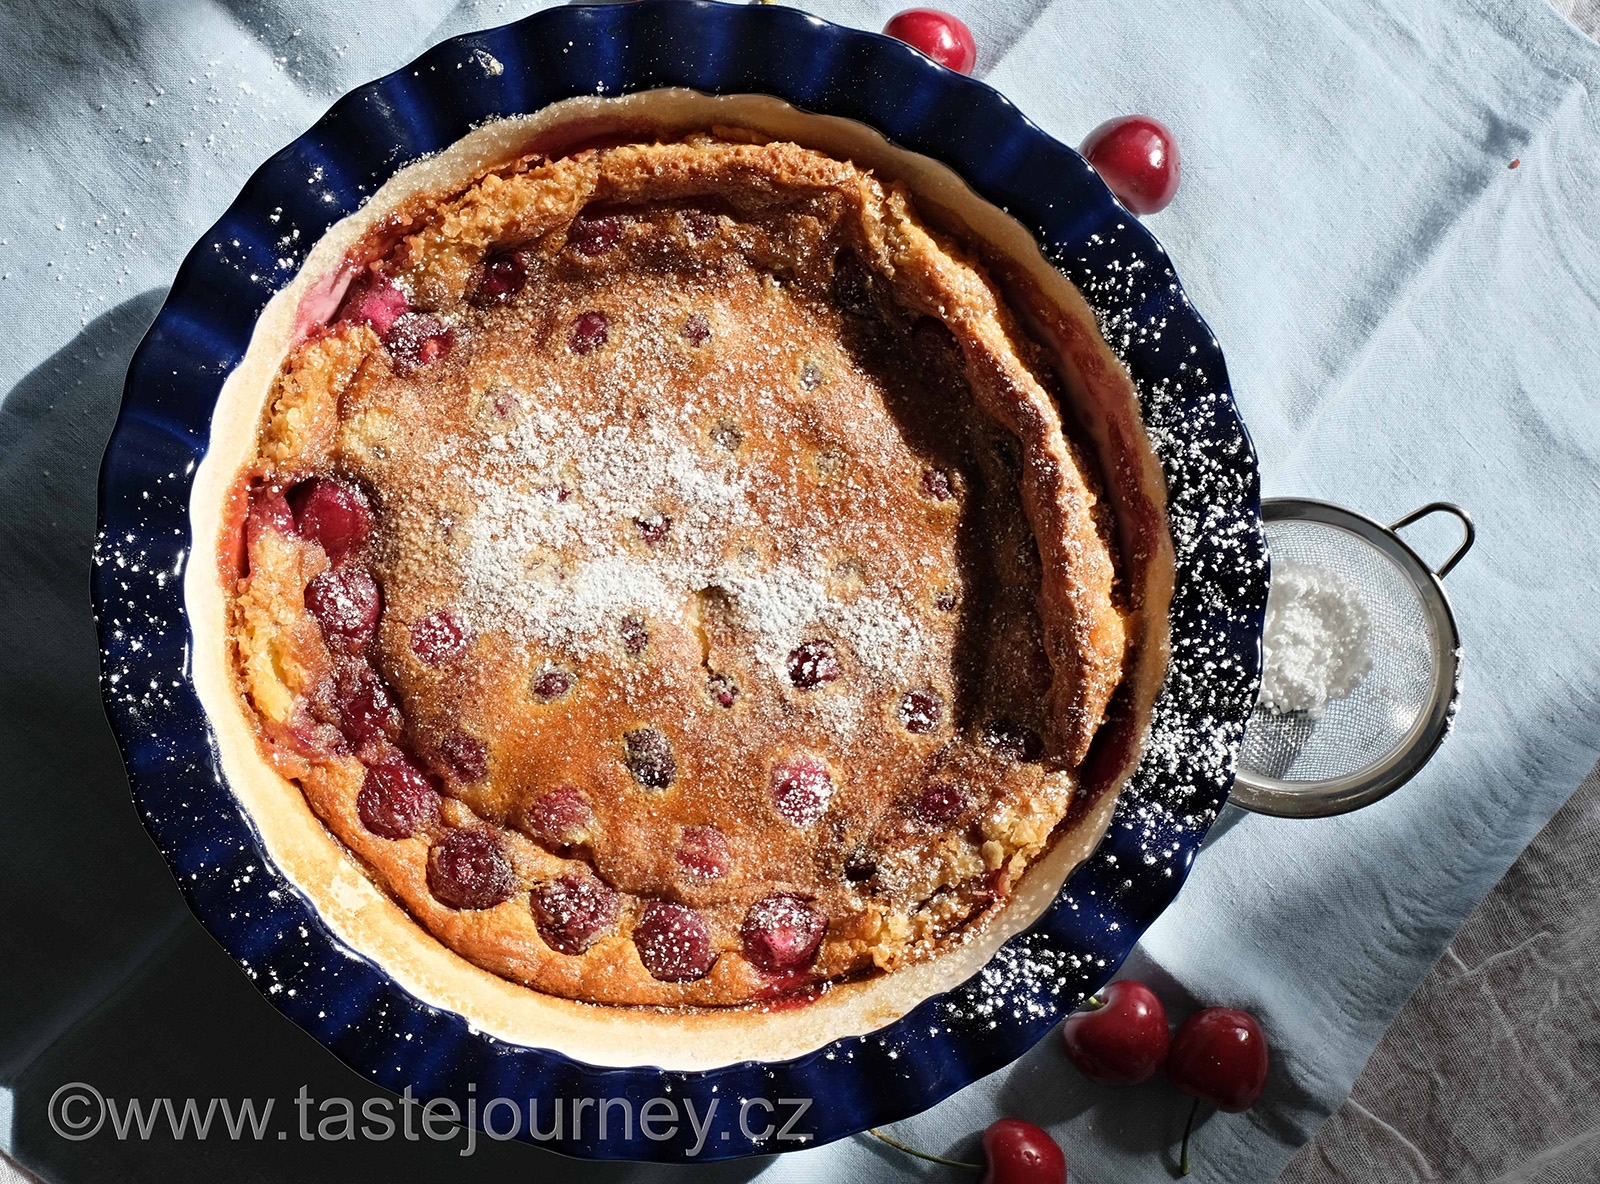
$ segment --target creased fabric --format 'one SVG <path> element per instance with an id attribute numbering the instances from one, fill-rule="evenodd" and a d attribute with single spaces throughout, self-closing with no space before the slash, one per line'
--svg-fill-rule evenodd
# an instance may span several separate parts
<path id="1" fill-rule="evenodd" d="M 1419 779 L 1383 803 L 1340 820 L 1287 822 L 1227 813 L 1177 903 L 1147 935 L 1129 965 L 1184 1014 L 1191 1004 L 1235 1003 L 1261 1015 L 1274 1048 L 1272 1081 L 1254 1112 L 1207 1117 L 1196 1134 L 1196 1181 L 1270 1181 L 1343 1100 L 1384 1030 L 1468 914 L 1578 783 L 1600 750 L 1600 533 L 1594 523 L 1600 476 L 1600 49 L 1541 0 L 1326 0 L 1302 4 L 947 0 L 975 28 L 980 71 L 1048 131 L 1072 144 L 1107 116 L 1144 110 L 1175 128 L 1186 167 L 1177 202 L 1149 221 L 1222 343 L 1269 494 L 1321 495 L 1387 521 L 1435 498 L 1459 501 L 1478 519 L 1478 548 L 1447 580 L 1465 640 L 1464 693 L 1454 734 Z M 526 1147 L 497 1145 L 464 1162 L 452 1148 L 400 1144 L 361 1148 L 65 1144 L 44 1125 L 42 1104 L 60 1082 L 83 1078 L 110 1092 L 201 1096 L 361 1084 L 272 1011 L 193 923 L 135 818 L 99 710 L 85 585 L 98 461 L 129 354 L 181 259 L 264 157 L 308 127 L 338 95 L 451 34 L 524 16 L 534 4 L 269 0 L 24 0 L 0 12 L 0 569 L 0 768 L 0 901 L 0 1082 L 14 1092 L 0 1146 L 45 1179 L 350 1179 L 372 1171 L 651 1180 L 682 1175 L 662 1168 L 581 1168 Z M 1053 1041 L 896 1131 L 928 1149 L 971 1157 L 977 1131 L 1002 1112 L 1044 1123 L 1064 1142 L 1075 1181 L 1169 1181 L 1186 1103 L 1161 1083 L 1119 1093 L 1086 1086 Z M 907 1164 L 890 1148 L 859 1138 L 775 1161 L 721 1169 L 716 1178 L 867 1180 L 967 1178 Z M 818 15 L 876 30 L 900 4 L 814 0 Z M 1455 540 L 1441 528 L 1412 536 L 1424 554 L 1442 559 Z M 1370 1122 L 1396 1121 L 1365 1093 Z"/>

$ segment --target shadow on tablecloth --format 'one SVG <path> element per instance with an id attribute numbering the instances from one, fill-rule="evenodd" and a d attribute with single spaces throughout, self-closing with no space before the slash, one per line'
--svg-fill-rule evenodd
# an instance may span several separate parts
<path id="1" fill-rule="evenodd" d="M 1347 1099 L 1280 1175 L 1278 1184 L 1405 1184 L 1410 1181 L 1497 1182 L 1508 1184 L 1589 1184 L 1600 1179 L 1600 942 L 1600 772 L 1598 765 L 1482 902 L 1384 1035 Z"/>

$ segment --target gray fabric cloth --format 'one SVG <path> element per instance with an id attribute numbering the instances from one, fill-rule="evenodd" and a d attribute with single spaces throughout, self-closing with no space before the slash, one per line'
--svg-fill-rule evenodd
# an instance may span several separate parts
<path id="1" fill-rule="evenodd" d="M 1600 1179 L 1600 929 L 1600 772 L 1598 765 L 1470 918 L 1382 1039 L 1350 1095 L 1279 1177 L 1279 1184 L 1405 1184 L 1412 1181 L 1451 1181 L 1457 1184 L 1591 1184 Z"/>
<path id="2" fill-rule="evenodd" d="M 1592 38 L 1600 31 L 1600 0 L 1553 0 L 1553 6 Z"/>

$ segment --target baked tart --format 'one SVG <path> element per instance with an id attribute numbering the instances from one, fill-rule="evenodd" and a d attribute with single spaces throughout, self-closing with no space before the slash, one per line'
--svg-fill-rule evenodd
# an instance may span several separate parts
<path id="1" fill-rule="evenodd" d="M 260 750 L 376 885 L 442 944 L 482 969 L 545 994 L 594 1003 L 710 1008 L 805 996 L 924 961 L 981 933 L 1075 812 L 1097 736 L 1119 711 L 1124 766 L 1159 677 L 1143 593 L 1154 533 L 1132 534 L 1116 520 L 1118 472 L 1106 471 L 1091 417 L 1077 417 L 1048 313 L 1020 307 L 977 248 L 925 222 L 907 188 L 839 156 L 725 127 L 627 135 L 515 155 L 446 190 L 418 193 L 372 219 L 323 299 L 327 316 L 304 317 L 269 387 L 221 542 L 228 666 Z"/>

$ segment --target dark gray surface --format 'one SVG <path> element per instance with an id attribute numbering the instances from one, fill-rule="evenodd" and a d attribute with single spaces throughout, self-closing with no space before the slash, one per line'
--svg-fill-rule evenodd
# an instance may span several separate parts
<path id="1" fill-rule="evenodd" d="M 0 1075 L 8 1077 L 72 1024 L 86 1000 L 102 994 L 180 925 L 186 913 L 133 811 L 122 766 L 97 694 L 98 648 L 89 607 L 88 584 L 99 459 L 112 422 L 128 357 L 163 295 L 153 291 L 131 300 L 93 322 L 78 338 L 28 375 L 0 405 L 0 576 L 0 652 L 5 655 L 0 685 L 0 768 L 6 769 L 8 806 L 0 838 L 0 947 L 7 950 L 8 973 L 0 976 L 0 1015 L 31 1017 L 27 1027 L 0 1026 Z"/>
<path id="2" fill-rule="evenodd" d="M 1443 1180 L 1467 1184 L 1591 1184 L 1600 1179 L 1600 862 L 1600 772 L 1598 766 L 1479 906 L 1380 1042 L 1350 1095 L 1279 1178 L 1279 1184 L 1391 1184 Z"/>

